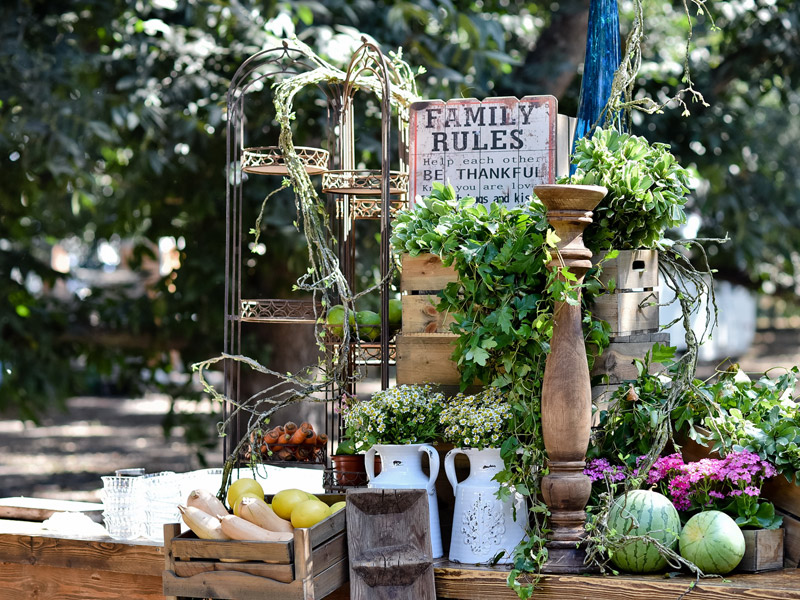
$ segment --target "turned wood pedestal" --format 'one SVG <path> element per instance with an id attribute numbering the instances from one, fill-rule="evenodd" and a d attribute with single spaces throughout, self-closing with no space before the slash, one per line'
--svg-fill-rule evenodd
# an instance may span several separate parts
<path id="1" fill-rule="evenodd" d="M 586 515 L 584 510 L 591 491 L 591 480 L 583 473 L 591 426 L 591 386 L 582 330 L 581 306 L 558 301 L 555 306 L 553 335 L 550 353 L 546 360 L 542 391 L 542 428 L 545 448 L 548 456 L 549 474 L 542 479 L 542 494 L 550 512 L 551 533 L 547 545 L 549 557 L 543 568 L 544 573 L 578 573 L 588 571 L 582 545 Z M 548 209 L 547 218 L 559 238 L 556 255 L 548 266 L 552 269 L 567 268 L 577 279 L 579 285 L 591 266 L 591 252 L 583 245 L 582 232 L 592 220 L 592 210 L 606 194 L 606 189 L 597 186 L 544 185 L 535 187 L 535 192 Z"/>

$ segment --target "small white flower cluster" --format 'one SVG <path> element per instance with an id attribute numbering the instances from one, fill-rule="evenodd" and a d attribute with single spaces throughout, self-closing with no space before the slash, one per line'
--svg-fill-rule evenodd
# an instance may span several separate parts
<path id="1" fill-rule="evenodd" d="M 480 393 L 473 395 L 465 395 L 461 393 L 450 399 L 440 416 L 440 423 L 445 427 L 444 436 L 446 440 L 453 443 L 456 447 L 483 448 L 499 447 L 508 435 L 510 420 L 512 416 L 511 407 L 504 395 L 495 388 L 488 388 Z"/>
<path id="2" fill-rule="evenodd" d="M 355 402 L 344 409 L 343 416 L 348 433 L 355 440 L 371 445 L 375 443 L 412 443 L 433 441 L 437 437 L 438 427 L 438 417 L 443 407 L 444 395 L 440 392 L 435 392 L 430 385 L 402 385 L 375 393 L 371 399 Z"/>

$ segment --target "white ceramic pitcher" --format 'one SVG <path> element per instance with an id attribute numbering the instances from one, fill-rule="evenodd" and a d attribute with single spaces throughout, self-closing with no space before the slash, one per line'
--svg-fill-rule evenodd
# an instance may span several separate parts
<path id="1" fill-rule="evenodd" d="M 435 483 L 439 470 L 440 464 L 438 452 L 429 444 L 411 444 L 405 445 L 377 444 L 367 451 L 365 458 L 365 466 L 368 477 L 368 487 L 380 489 L 426 489 L 428 496 L 430 529 L 432 548 L 432 558 L 440 558 L 443 554 L 437 497 L 435 487 Z M 425 452 L 429 455 L 430 476 L 426 476 L 422 470 L 421 452 Z M 380 475 L 374 475 L 374 458 L 376 453 L 380 455 L 382 463 Z"/>
<path id="2" fill-rule="evenodd" d="M 500 559 L 499 564 L 511 563 L 511 553 L 525 535 L 528 521 L 526 504 L 523 497 L 516 492 L 504 500 L 497 499 L 496 494 L 500 487 L 500 483 L 491 479 L 504 468 L 499 449 L 457 449 L 449 451 L 444 460 L 445 473 L 454 491 L 455 501 L 449 559 L 454 562 L 476 564 L 487 563 L 502 551 L 506 554 Z M 466 454 L 470 464 L 469 476 L 462 482 L 457 482 L 454 461 L 457 454 Z M 516 507 L 516 521 L 513 515 Z"/>

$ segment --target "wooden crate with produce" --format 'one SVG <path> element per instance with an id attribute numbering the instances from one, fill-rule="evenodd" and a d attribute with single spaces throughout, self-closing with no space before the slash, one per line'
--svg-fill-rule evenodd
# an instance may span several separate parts
<path id="1" fill-rule="evenodd" d="M 302 503 L 323 504 L 325 509 L 297 516 L 291 509 L 292 522 L 278 515 L 285 512 L 243 492 L 233 503 L 239 516 L 229 514 L 226 508 L 208 493 L 197 499 L 190 495 L 189 506 L 181 507 L 184 520 L 191 530 L 183 533 L 179 524 L 165 524 L 163 591 L 168 598 L 193 597 L 219 599 L 256 600 L 272 595 L 286 599 L 309 600 L 327 596 L 348 582 L 348 567 L 345 510 L 332 510 L 343 505 L 344 495 L 320 495 L 313 498 L 298 490 L 288 490 L 289 494 L 300 498 L 292 502 L 296 507 Z"/>

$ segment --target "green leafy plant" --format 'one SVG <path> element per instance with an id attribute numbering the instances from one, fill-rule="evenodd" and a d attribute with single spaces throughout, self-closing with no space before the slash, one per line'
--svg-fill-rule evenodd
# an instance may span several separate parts
<path id="1" fill-rule="evenodd" d="M 699 416 L 705 417 L 701 422 L 711 432 L 706 436 L 696 430 L 690 431 L 689 435 L 701 443 L 710 443 L 712 451 L 726 454 L 736 451 L 750 451 L 773 464 L 779 473 L 791 482 L 800 468 L 800 409 L 794 397 L 798 368 L 794 367 L 790 371 L 775 379 L 764 375 L 755 381 L 737 369 L 722 372 L 715 383 L 706 385 L 697 391 L 709 400 L 710 408 Z"/>
<path id="2" fill-rule="evenodd" d="M 608 194 L 595 209 L 593 223 L 588 226 L 584 234 L 585 244 L 595 252 L 608 248 L 624 249 L 653 248 L 661 241 L 666 231 L 684 223 L 686 219 L 684 208 L 689 187 L 689 172 L 678 163 L 665 144 L 647 142 L 645 138 L 619 132 L 613 129 L 597 128 L 593 134 L 578 141 L 571 160 L 576 169 L 572 176 L 560 179 L 560 183 L 599 185 L 608 188 Z"/>

